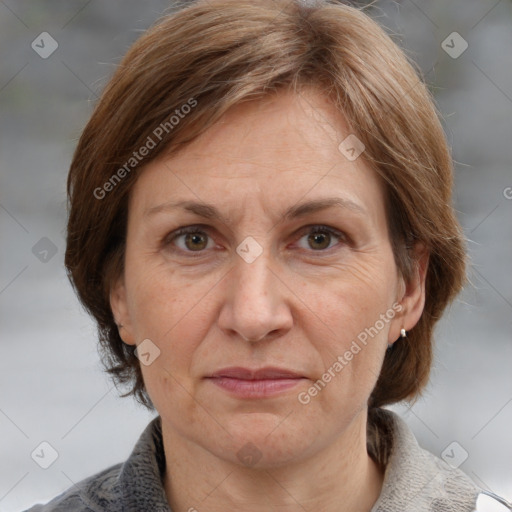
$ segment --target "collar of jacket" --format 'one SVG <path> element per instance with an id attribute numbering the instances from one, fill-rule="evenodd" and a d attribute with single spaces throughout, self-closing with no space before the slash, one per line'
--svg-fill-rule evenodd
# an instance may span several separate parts
<path id="1" fill-rule="evenodd" d="M 382 437 L 379 447 L 382 453 L 388 454 L 382 491 L 371 512 L 389 512 L 393 511 L 410 512 L 474 512 L 478 495 L 479 489 L 469 477 L 459 469 L 451 466 L 430 452 L 420 447 L 413 433 L 404 420 L 395 413 L 384 408 L 372 412 L 372 421 L 378 425 L 380 432 L 384 431 L 389 434 Z"/>

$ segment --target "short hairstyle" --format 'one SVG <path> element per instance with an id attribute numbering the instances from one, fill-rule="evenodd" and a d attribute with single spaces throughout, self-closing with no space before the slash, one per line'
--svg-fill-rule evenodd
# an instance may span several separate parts
<path id="1" fill-rule="evenodd" d="M 365 144 L 364 159 L 383 179 L 391 245 L 399 273 L 408 281 L 416 268 L 411 250 L 417 241 L 423 242 L 430 252 L 424 310 L 416 326 L 386 353 L 381 373 L 369 399 L 369 408 L 417 398 L 428 381 L 432 361 L 434 325 L 465 283 L 466 256 L 464 236 L 452 206 L 453 163 L 436 106 L 419 69 L 386 31 L 361 8 L 329 0 L 310 2 L 295 0 L 218 0 L 193 2 L 161 18 L 131 46 L 105 88 L 79 140 L 68 175 L 69 214 L 65 263 L 71 282 L 82 304 L 97 322 L 102 359 L 115 383 L 129 389 L 123 396 L 133 394 L 142 403 L 152 408 L 133 347 L 122 342 L 110 307 L 109 294 L 115 279 L 122 275 L 125 250 L 128 201 L 131 190 L 142 167 L 164 152 L 173 155 L 218 120 L 228 109 L 244 101 L 257 100 L 284 88 L 299 93 L 302 87 L 315 87 L 345 116 L 351 131 Z"/>

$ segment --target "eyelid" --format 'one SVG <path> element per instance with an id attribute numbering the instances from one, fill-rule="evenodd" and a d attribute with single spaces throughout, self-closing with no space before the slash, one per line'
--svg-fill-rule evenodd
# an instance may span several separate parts
<path id="1" fill-rule="evenodd" d="M 315 232 L 326 231 L 339 237 L 347 239 L 347 234 L 342 231 L 338 229 L 322 224 L 310 224 L 299 229 L 299 233 L 302 235 L 308 232 Z"/>
<path id="2" fill-rule="evenodd" d="M 174 230 L 166 235 L 163 240 L 165 242 L 169 242 L 173 240 L 179 236 L 192 232 L 199 232 L 203 231 L 206 233 L 211 230 L 210 226 L 202 224 L 194 224 L 192 225 L 188 225 L 180 227 Z"/>

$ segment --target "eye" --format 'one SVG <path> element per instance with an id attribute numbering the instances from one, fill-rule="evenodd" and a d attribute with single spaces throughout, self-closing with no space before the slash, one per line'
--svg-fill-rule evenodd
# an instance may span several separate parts
<path id="1" fill-rule="evenodd" d="M 306 231 L 302 232 L 307 234 L 302 236 L 300 240 L 306 238 L 306 242 L 310 248 L 317 252 L 332 248 L 331 242 L 333 242 L 333 237 L 342 242 L 347 242 L 346 235 L 339 231 L 325 226 L 309 226 Z M 308 250 L 308 247 L 304 248 Z"/>
<path id="2" fill-rule="evenodd" d="M 205 249 L 211 248 L 213 242 L 205 231 L 200 229 L 199 226 L 188 226 L 177 230 L 165 239 L 165 245 L 176 244 L 180 250 L 187 252 L 201 252 Z M 179 240 L 183 243 L 178 243 Z"/>
<path id="3" fill-rule="evenodd" d="M 176 246 L 180 251 L 188 253 L 197 253 L 198 256 L 207 249 L 211 249 L 215 244 L 205 229 L 200 226 L 189 226 L 180 228 L 169 235 L 164 239 L 164 246 Z M 317 252 L 324 252 L 333 247 L 332 243 L 337 239 L 343 243 L 348 243 L 347 236 L 343 233 L 330 227 L 319 225 L 308 226 L 301 231 L 302 235 L 299 241 L 306 238 L 307 247 L 302 246 L 303 249 L 310 250 Z"/>

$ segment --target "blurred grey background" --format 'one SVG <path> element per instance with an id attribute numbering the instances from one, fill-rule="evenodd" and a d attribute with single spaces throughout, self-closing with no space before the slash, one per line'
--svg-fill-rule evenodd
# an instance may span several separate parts
<path id="1" fill-rule="evenodd" d="M 171 5 L 170 1 L 98 0 L 0 0 L 0 336 L 0 512 L 20 511 L 37 502 L 45 502 L 78 481 L 126 458 L 152 415 L 128 398 L 122 400 L 102 369 L 96 349 L 96 328 L 80 307 L 67 280 L 63 266 L 66 214 L 65 181 L 74 146 L 106 81 L 129 46 Z M 444 317 L 436 332 L 436 357 L 430 386 L 422 399 L 412 407 L 405 404 L 392 407 L 406 419 L 424 448 L 459 465 L 477 484 L 512 499 L 512 271 L 512 2 L 508 0 L 404 0 L 376 2 L 372 14 L 420 66 L 443 114 L 443 123 L 456 163 L 455 206 L 469 242 L 471 283 Z M 58 458 L 47 470 L 35 463 L 42 448 Z M 56 450 L 55 454 L 41 442 L 47 442 Z"/>

